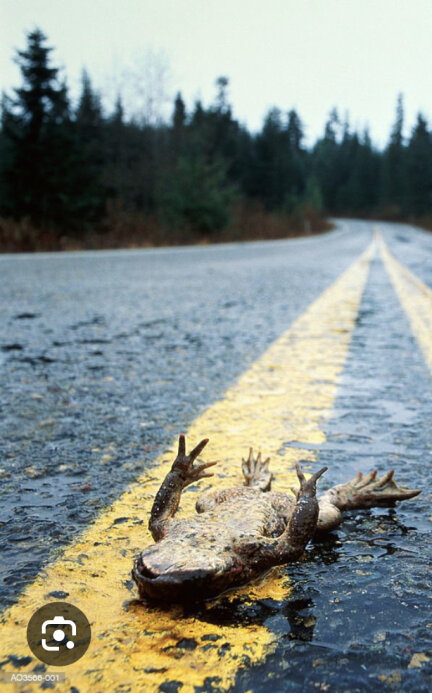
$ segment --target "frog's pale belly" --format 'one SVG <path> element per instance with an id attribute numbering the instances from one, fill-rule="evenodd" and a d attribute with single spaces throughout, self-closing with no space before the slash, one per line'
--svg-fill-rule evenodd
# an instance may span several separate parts
<path id="1" fill-rule="evenodd" d="M 164 539 L 177 541 L 184 537 L 188 538 L 196 547 L 200 548 L 212 541 L 214 545 L 223 544 L 230 544 L 240 539 L 250 539 L 262 535 L 268 537 L 277 537 L 284 531 L 289 515 L 295 504 L 295 499 L 287 495 L 284 499 L 283 509 L 272 493 L 265 493 L 245 487 L 223 502 L 215 504 L 213 508 L 199 513 L 193 518 L 186 519 L 172 520 Z"/>
<path id="2" fill-rule="evenodd" d="M 326 467 L 306 479 L 299 466 L 296 467 L 299 484 L 295 498 L 289 494 L 270 492 L 272 476 L 268 468 L 269 459 L 263 462 L 259 453 L 255 460 L 251 449 L 247 460 L 243 460 L 242 467 L 246 485 L 220 491 L 203 492 L 196 503 L 197 515 L 189 519 L 175 519 L 183 489 L 193 482 L 211 475 L 205 471 L 216 463 L 194 465 L 194 461 L 208 442 L 204 440 L 187 455 L 185 451 L 185 436 L 180 435 L 178 455 L 157 494 L 152 509 L 149 526 L 155 541 L 135 559 L 132 575 L 138 587 L 140 596 L 172 601 L 207 598 L 250 581 L 274 566 L 299 560 L 316 530 L 325 532 L 338 527 L 345 509 L 395 506 L 396 501 L 415 497 L 420 491 L 400 488 L 393 480 L 393 470 L 378 480 L 376 470 L 365 477 L 360 473 L 351 481 L 328 490 L 318 501 L 316 494 L 316 484 Z"/>
<path id="3" fill-rule="evenodd" d="M 166 578 L 176 579 L 176 589 L 180 590 L 184 581 L 189 592 L 203 584 L 206 597 L 228 586 L 235 576 L 238 585 L 242 578 L 249 581 L 253 572 L 252 557 L 245 563 L 242 553 L 245 548 L 257 546 L 260 538 L 277 538 L 285 531 L 289 515 L 295 506 L 295 499 L 287 495 L 265 493 L 244 486 L 230 491 L 230 498 L 223 499 L 226 492 L 214 492 L 215 499 L 220 495 L 223 500 L 204 512 L 199 512 L 194 518 L 171 520 L 163 538 L 143 552 L 138 567 L 139 574 L 151 582 L 140 582 L 146 589 L 146 594 L 151 596 L 157 580 L 157 597 L 160 597 L 160 589 Z M 262 566 L 255 573 L 261 573 Z"/>

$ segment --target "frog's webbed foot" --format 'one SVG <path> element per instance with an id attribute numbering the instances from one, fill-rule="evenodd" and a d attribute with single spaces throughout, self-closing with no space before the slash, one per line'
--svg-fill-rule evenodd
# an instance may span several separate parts
<path id="1" fill-rule="evenodd" d="M 382 477 L 378 478 L 376 469 L 369 474 L 364 476 L 360 471 L 353 480 L 345 484 L 337 486 L 331 490 L 339 503 L 336 503 L 340 509 L 352 509 L 376 507 L 391 507 L 395 506 L 397 501 L 407 500 L 420 494 L 422 490 L 416 489 L 406 489 L 398 485 L 394 479 L 394 470 L 390 471 Z"/>
<path id="2" fill-rule="evenodd" d="M 263 461 L 262 460 L 260 451 L 255 459 L 252 446 L 247 459 L 242 459 L 242 469 L 245 480 L 245 485 L 251 487 L 256 487 L 263 491 L 270 491 L 271 487 L 271 481 L 273 480 L 273 476 L 269 469 L 270 457 Z"/>

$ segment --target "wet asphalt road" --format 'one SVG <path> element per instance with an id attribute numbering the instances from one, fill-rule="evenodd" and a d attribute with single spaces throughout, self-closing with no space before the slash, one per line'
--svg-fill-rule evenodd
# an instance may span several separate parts
<path id="1" fill-rule="evenodd" d="M 12 604 L 22 587 L 110 502 L 170 445 L 174 437 L 225 390 L 367 246 L 372 236 L 372 224 L 345 221 L 335 233 L 304 240 L 168 250 L 0 257 L 0 405 L 2 426 L 0 488 L 1 604 Z M 378 465 L 396 469 L 400 482 L 425 489 L 421 497 L 396 509 L 351 515 L 336 534 L 310 546 L 307 562 L 289 568 L 295 585 L 293 595 L 285 602 L 263 601 L 244 612 L 226 610 L 240 625 L 264 619 L 281 640 L 275 652 L 258 667 L 240 672 L 235 689 L 294 691 L 430 691 L 432 661 L 408 668 L 416 652 L 432 657 L 432 630 L 430 574 L 431 551 L 432 380 L 380 260 L 372 265 L 338 399 L 326 431 L 328 440 L 317 455 L 321 466 L 330 466 L 327 486 Z M 381 233 L 393 254 L 432 287 L 432 236 L 405 226 L 381 225 Z"/>

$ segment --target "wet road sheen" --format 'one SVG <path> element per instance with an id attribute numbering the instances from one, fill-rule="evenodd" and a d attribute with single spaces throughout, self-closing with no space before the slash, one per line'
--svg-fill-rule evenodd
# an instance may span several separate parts
<path id="1" fill-rule="evenodd" d="M 103 505 L 111 502 L 171 444 L 175 435 L 218 398 L 255 359 L 364 251 L 373 236 L 372 224 L 345 221 L 332 234 L 297 241 L 151 251 L 0 257 L 0 355 L 2 436 L 0 474 L 2 575 L 0 593 L 2 607 L 14 602 L 23 586 L 94 518 Z M 379 257 L 372 263 L 348 359 L 330 422 L 324 427 L 328 440 L 318 451 L 318 466 L 329 466 L 326 486 L 351 478 L 356 470 L 395 468 L 398 482 L 425 489 L 421 497 L 394 510 L 377 510 L 350 515 L 336 534 L 310 546 L 305 561 L 288 569 L 294 590 L 286 601 L 264 600 L 242 610 L 217 609 L 239 626 L 262 620 L 278 637 L 276 649 L 259 665 L 239 672 L 234 690 L 315 691 L 430 691 L 432 664 L 432 618 L 430 614 L 432 406 L 430 374 Z M 431 287 L 432 283 L 432 236 L 407 226 L 379 225 L 391 253 Z"/>

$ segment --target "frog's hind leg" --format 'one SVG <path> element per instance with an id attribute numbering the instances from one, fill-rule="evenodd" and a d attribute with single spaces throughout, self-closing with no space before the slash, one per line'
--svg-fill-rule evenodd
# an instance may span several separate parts
<path id="1" fill-rule="evenodd" d="M 328 491 L 324 496 L 330 496 L 332 502 L 342 510 L 358 509 L 376 507 L 394 507 L 397 501 L 411 499 L 422 492 L 418 489 L 406 489 L 398 485 L 393 478 L 394 474 L 394 470 L 390 471 L 382 477 L 377 477 L 376 469 L 364 477 L 360 471 L 353 480 L 345 484 L 341 484 Z"/>
<path id="2" fill-rule="evenodd" d="M 406 500 L 416 496 L 422 491 L 402 488 L 393 480 L 394 470 L 390 471 L 382 477 L 377 478 L 377 471 L 375 470 L 365 476 L 359 472 L 354 479 L 344 484 L 340 484 L 327 491 L 319 500 L 319 517 L 317 529 L 323 531 L 332 529 L 338 525 L 342 518 L 342 511 L 356 509 L 367 509 L 373 507 L 395 507 L 398 501 Z"/>
<path id="3" fill-rule="evenodd" d="M 262 491 L 270 491 L 271 487 L 271 482 L 274 478 L 269 469 L 270 457 L 263 461 L 262 460 L 260 451 L 255 459 L 254 457 L 253 448 L 250 448 L 248 457 L 246 460 L 242 458 L 242 469 L 246 486 L 258 488 Z"/>

